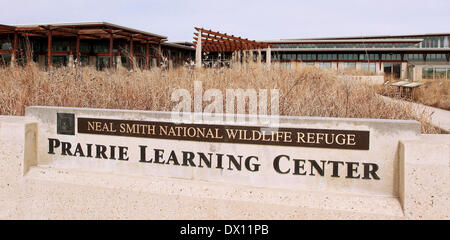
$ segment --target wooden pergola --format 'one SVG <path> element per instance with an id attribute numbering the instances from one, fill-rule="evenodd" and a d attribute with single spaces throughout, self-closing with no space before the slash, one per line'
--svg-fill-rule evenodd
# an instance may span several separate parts
<path id="1" fill-rule="evenodd" d="M 151 44 L 157 44 L 159 53 L 157 58 L 160 58 L 161 48 L 161 43 L 167 41 L 167 37 L 120 26 L 103 22 L 98 23 L 83 23 L 63 24 L 41 25 L 19 26 L 14 26 L 0 25 L 0 34 L 13 34 L 14 38 L 11 51 L 7 51 L 12 55 L 13 59 L 17 51 L 17 39 L 19 35 L 25 37 L 40 37 L 48 39 L 48 49 L 47 53 L 48 57 L 48 66 L 51 67 L 52 61 L 52 41 L 53 37 L 72 37 L 76 38 L 75 56 L 78 62 L 80 59 L 80 39 L 109 39 L 109 53 L 106 55 L 110 57 L 110 67 L 113 66 L 113 43 L 115 39 L 124 39 L 128 41 L 129 45 L 129 57 L 133 62 L 133 43 L 138 42 L 146 45 L 145 58 L 145 65 L 148 69 L 150 59 L 149 46 Z M 132 61 L 130 66 L 134 65 Z"/>
<path id="2" fill-rule="evenodd" d="M 202 52 L 215 53 L 233 53 L 238 52 L 239 57 L 241 51 L 245 51 L 258 50 L 258 62 L 262 61 L 261 60 L 261 49 L 267 49 L 268 58 L 267 59 L 270 65 L 270 49 L 275 47 L 268 43 L 251 40 L 246 39 L 232 35 L 227 34 L 201 28 L 195 27 L 193 28 L 198 32 L 194 32 L 194 40 L 193 42 L 196 49 L 196 67 L 199 68 L 202 66 Z"/>
<path id="3" fill-rule="evenodd" d="M 201 28 L 195 27 L 196 32 L 194 34 L 194 46 L 197 47 L 201 42 L 201 52 L 231 52 L 245 50 L 249 50 L 269 48 L 273 48 L 273 46 L 267 43 L 259 42 L 238 37 L 224 33 L 217 32 Z M 201 36 L 201 41 L 199 41 L 199 36 Z"/>

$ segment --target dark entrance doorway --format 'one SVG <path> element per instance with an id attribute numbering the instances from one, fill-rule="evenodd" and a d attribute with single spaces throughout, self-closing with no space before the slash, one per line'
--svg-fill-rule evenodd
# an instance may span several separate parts
<path id="1" fill-rule="evenodd" d="M 384 63 L 384 72 L 387 78 L 388 77 L 390 79 L 400 79 L 401 71 L 401 63 Z"/>

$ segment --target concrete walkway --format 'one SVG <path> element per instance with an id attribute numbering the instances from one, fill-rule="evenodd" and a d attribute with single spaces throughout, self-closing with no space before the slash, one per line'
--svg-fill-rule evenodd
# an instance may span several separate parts
<path id="1" fill-rule="evenodd" d="M 379 95 L 387 101 L 394 102 L 398 102 L 402 104 L 409 105 L 410 105 L 419 112 L 425 111 L 431 114 L 431 121 L 430 123 L 434 126 L 440 128 L 446 132 L 450 132 L 450 111 L 445 110 L 428 106 L 416 103 L 403 100 L 395 99 Z"/>

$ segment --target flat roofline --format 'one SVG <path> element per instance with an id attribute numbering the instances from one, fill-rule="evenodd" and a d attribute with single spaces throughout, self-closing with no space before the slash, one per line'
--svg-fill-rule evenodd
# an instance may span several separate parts
<path id="1" fill-rule="evenodd" d="M 449 53 L 450 52 L 450 48 L 274 48 L 276 49 L 271 49 L 272 53 L 274 51 L 278 51 L 285 52 L 283 51 L 302 52 L 367 52 L 378 52 L 376 51 L 385 52 L 445 52 Z M 261 50 L 266 51 L 266 48 Z"/>
<path id="2" fill-rule="evenodd" d="M 193 47 L 188 46 L 180 44 L 179 44 L 172 42 L 165 42 L 161 43 L 161 45 L 168 46 L 172 47 L 185 49 L 190 50 L 195 50 L 195 48 Z"/>
<path id="3" fill-rule="evenodd" d="M 163 39 L 167 39 L 169 37 L 161 35 L 144 31 L 138 30 L 136 29 L 123 26 L 114 24 L 107 22 L 75 22 L 71 23 L 69 22 L 67 23 L 54 23 L 34 24 L 20 24 L 12 25 L 12 26 L 20 28 L 21 27 L 37 27 L 45 25 L 56 26 L 60 26 L 60 27 L 64 26 L 68 27 L 69 26 L 82 26 L 87 25 L 87 26 L 91 25 L 93 26 L 98 25 L 109 26 L 115 28 L 117 28 L 139 33 L 156 37 Z"/>
<path id="4" fill-rule="evenodd" d="M 195 45 L 191 42 L 183 41 L 171 41 L 166 43 L 169 43 L 188 46 L 193 46 Z"/>
<path id="5" fill-rule="evenodd" d="M 374 39 L 389 38 L 410 37 L 420 37 L 433 36 L 437 36 L 450 35 L 450 33 L 427 33 L 425 34 L 413 34 L 393 35 L 378 35 L 358 36 L 351 36 L 333 37 L 329 37 L 309 38 L 303 38 L 285 39 L 281 39 L 284 40 L 334 40 L 355 39 Z"/>
<path id="6" fill-rule="evenodd" d="M 415 43 L 419 43 L 423 41 L 423 39 L 347 39 L 331 40 L 333 39 L 327 40 L 292 40 L 281 39 L 277 40 L 264 40 L 260 42 L 277 43 L 365 43 L 378 42 L 389 43 L 404 42 Z"/>

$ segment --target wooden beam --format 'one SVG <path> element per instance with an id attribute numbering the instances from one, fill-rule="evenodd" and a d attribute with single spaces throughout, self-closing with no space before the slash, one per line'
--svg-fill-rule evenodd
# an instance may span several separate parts
<path id="1" fill-rule="evenodd" d="M 146 45 L 145 56 L 145 69 L 149 69 L 149 59 L 150 61 L 149 56 L 149 44 L 147 41 Z"/>
<path id="2" fill-rule="evenodd" d="M 162 56 L 161 44 L 158 44 L 158 63 L 159 65 L 157 66 L 161 66 Z"/>
<path id="3" fill-rule="evenodd" d="M 202 39 L 202 43 L 203 42 L 207 45 L 212 45 L 221 47 L 223 46 L 227 46 L 231 48 L 233 48 L 237 50 L 244 50 L 244 48 L 241 44 L 237 44 L 231 41 L 229 42 L 222 42 L 214 41 L 210 40 Z M 194 41 L 194 46 L 197 42 L 198 41 Z M 197 40 L 198 39 L 194 37 L 195 40 Z"/>
<path id="4" fill-rule="evenodd" d="M 76 60 L 77 64 L 81 64 L 80 61 L 80 37 L 81 36 L 77 35 L 76 40 Z"/>
<path id="5" fill-rule="evenodd" d="M 257 45 L 258 47 L 262 47 L 269 44 L 257 42 L 253 40 L 244 39 L 240 37 L 236 37 L 232 35 L 223 34 L 218 32 L 216 32 L 209 30 L 204 29 L 195 27 L 196 30 L 199 31 L 201 30 L 203 34 L 205 34 L 204 33 L 226 38 L 235 40 L 246 43 L 247 44 Z"/>
<path id="6" fill-rule="evenodd" d="M 274 48 L 274 46 L 273 46 L 268 43 L 259 42 L 252 40 L 244 39 L 240 37 L 236 37 L 233 35 L 229 35 L 200 28 L 194 27 L 198 31 L 202 30 L 202 37 L 207 38 L 211 38 L 220 39 L 217 37 L 226 38 L 226 40 L 232 40 L 236 42 L 238 42 L 242 44 L 242 46 L 246 46 L 248 48 L 249 46 L 254 49 L 263 48 L 267 48 L 269 47 Z M 197 33 L 193 33 L 198 36 L 199 34 Z"/>
<path id="7" fill-rule="evenodd" d="M 130 38 L 129 42 L 130 41 L 129 53 L 130 65 L 130 69 L 133 69 L 134 67 L 134 55 L 133 50 L 134 52 L 133 47 L 133 38 Z"/>
<path id="8" fill-rule="evenodd" d="M 13 42 L 12 47 L 12 49 L 11 53 L 13 58 L 10 60 L 14 60 L 15 61 L 11 63 L 15 66 L 16 65 L 17 57 L 17 48 L 18 37 L 16 32 L 14 32 Z"/>
<path id="9" fill-rule="evenodd" d="M 52 65 L 52 30 L 48 30 L 47 33 L 48 31 L 48 52 L 47 50 L 48 56 L 48 67 L 49 71 Z"/>
<path id="10" fill-rule="evenodd" d="M 0 24 L 0 29 L 4 29 L 12 31 L 15 31 L 16 29 L 16 27 L 12 26 L 11 26 Z"/>
<path id="11" fill-rule="evenodd" d="M 208 36 L 202 34 L 202 39 L 209 41 L 209 39 L 218 40 L 216 41 L 227 43 L 234 43 L 242 48 L 243 51 L 244 49 L 244 44 L 248 44 L 244 42 L 231 39 L 226 39 L 222 37 L 217 37 L 208 35 Z M 254 43 L 250 44 L 251 48 L 255 49 L 260 45 L 258 44 L 252 44 Z M 194 39 L 196 39 L 197 40 L 199 38 L 194 37 Z M 195 33 L 195 35 L 199 35 L 197 34 Z"/>
<path id="12" fill-rule="evenodd" d="M 19 30 L 17 31 L 21 36 L 28 37 L 40 37 L 47 38 L 47 34 L 40 33 L 24 32 Z"/>
<path id="13" fill-rule="evenodd" d="M 109 63 L 110 69 L 113 69 L 113 35 L 111 32 L 109 42 L 110 42 L 109 45 Z"/>

